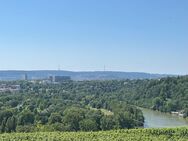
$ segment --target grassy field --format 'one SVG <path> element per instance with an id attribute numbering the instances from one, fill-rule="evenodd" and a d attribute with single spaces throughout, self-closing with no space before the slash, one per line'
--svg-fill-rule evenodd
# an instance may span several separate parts
<path id="1" fill-rule="evenodd" d="M 123 130 L 111 131 L 91 132 L 48 132 L 28 133 L 20 133 L 0 134 L 0 141 L 188 141 L 188 128 L 177 128 L 173 129 L 141 129 Z"/>

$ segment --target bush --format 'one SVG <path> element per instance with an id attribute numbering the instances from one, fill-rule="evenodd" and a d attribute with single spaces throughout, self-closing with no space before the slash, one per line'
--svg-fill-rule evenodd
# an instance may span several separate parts
<path id="1" fill-rule="evenodd" d="M 16 131 L 17 132 L 22 132 L 26 133 L 33 132 L 35 131 L 35 127 L 31 125 L 26 125 L 22 126 L 17 126 Z"/>

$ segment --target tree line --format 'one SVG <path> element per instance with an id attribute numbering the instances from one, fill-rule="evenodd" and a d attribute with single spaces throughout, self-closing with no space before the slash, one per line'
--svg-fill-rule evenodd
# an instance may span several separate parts
<path id="1" fill-rule="evenodd" d="M 144 118 L 142 112 L 134 106 L 127 105 L 127 102 L 119 101 L 118 99 L 118 95 L 114 94 L 121 88 L 121 85 L 116 85 L 121 82 L 115 81 L 72 81 L 66 82 L 59 84 L 52 84 L 35 82 L 35 83 L 24 81 L 14 81 L 10 84 L 15 84 L 20 85 L 21 89 L 19 92 L 6 92 L 0 93 L 0 133 L 9 132 L 23 132 L 46 131 L 97 131 L 102 130 L 123 129 L 127 129 L 141 127 L 143 126 Z M 108 115 L 102 109 L 113 114 Z M 11 82 L 0 82 L 3 83 L 9 83 Z"/>
<path id="2" fill-rule="evenodd" d="M 35 82 L 35 83 L 23 81 L 0 82 L 0 84 L 6 83 L 20 85 L 21 88 L 19 92 L 4 92 L 0 93 L 0 132 L 16 132 L 47 131 L 93 131 L 117 129 L 134 128 L 143 127 L 144 122 L 144 118 L 141 110 L 136 107 L 137 106 L 148 108 L 162 112 L 181 111 L 184 115 L 185 119 L 188 115 L 188 76 L 183 76 L 181 77 L 170 77 L 159 79 L 127 80 L 117 80 L 95 81 L 71 81 L 58 84 L 54 84 Z"/>

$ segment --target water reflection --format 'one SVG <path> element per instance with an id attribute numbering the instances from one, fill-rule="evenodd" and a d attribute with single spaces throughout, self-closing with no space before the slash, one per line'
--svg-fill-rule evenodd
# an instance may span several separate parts
<path id="1" fill-rule="evenodd" d="M 160 112 L 147 109 L 145 109 L 141 108 L 141 109 L 143 113 L 145 118 L 145 122 L 144 127 L 147 128 L 158 128 L 175 127 L 188 126 L 188 120 L 185 119 L 177 116 L 175 115 L 174 115 L 163 113 Z"/>

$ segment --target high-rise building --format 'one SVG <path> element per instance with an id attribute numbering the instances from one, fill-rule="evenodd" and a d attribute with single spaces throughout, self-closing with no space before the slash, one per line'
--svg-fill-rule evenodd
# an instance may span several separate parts
<path id="1" fill-rule="evenodd" d="M 23 77 L 23 80 L 27 81 L 28 79 L 28 77 L 26 73 L 25 73 Z"/>

